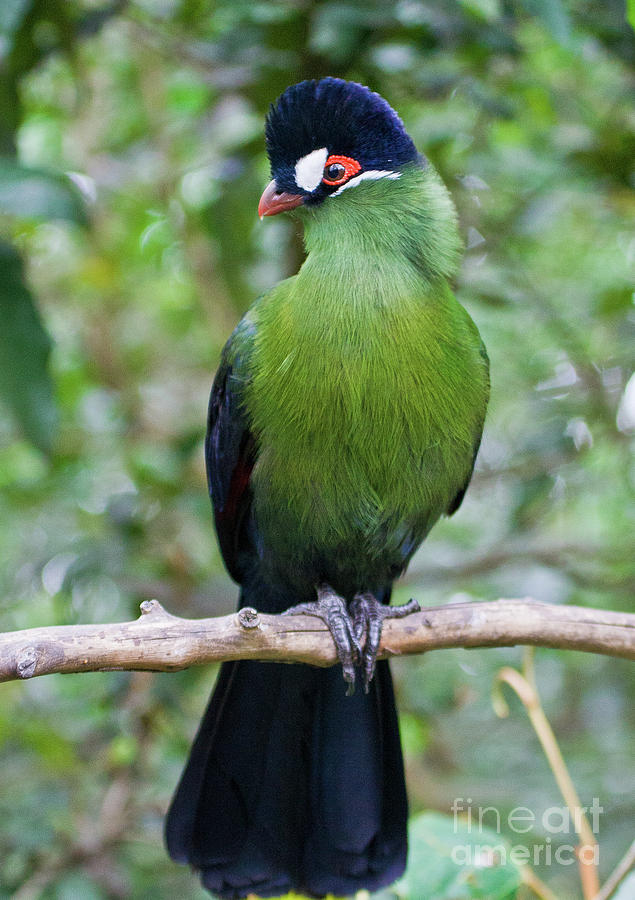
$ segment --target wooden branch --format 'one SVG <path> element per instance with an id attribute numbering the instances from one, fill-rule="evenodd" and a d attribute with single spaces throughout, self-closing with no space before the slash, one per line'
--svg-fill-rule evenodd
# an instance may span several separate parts
<path id="1" fill-rule="evenodd" d="M 191 620 L 170 615 L 156 600 L 141 603 L 141 616 L 136 621 L 116 624 L 42 627 L 0 634 L 0 682 L 56 673 L 115 670 L 173 671 L 196 665 L 227 660 L 250 659 L 329 666 L 337 662 L 332 639 L 323 622 L 314 617 L 266 615 L 247 608 L 229 616 Z M 379 654 L 386 657 L 454 647 L 475 648 L 521 644 L 580 650 L 635 660 L 635 615 L 571 606 L 553 606 L 528 599 L 449 604 L 441 607 L 426 608 L 403 619 L 386 619 Z"/>

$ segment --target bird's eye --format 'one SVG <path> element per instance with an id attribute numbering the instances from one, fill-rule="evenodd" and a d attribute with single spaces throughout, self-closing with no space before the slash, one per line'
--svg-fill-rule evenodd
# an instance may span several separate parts
<path id="1" fill-rule="evenodd" d="M 331 186 L 338 186 L 343 184 L 351 178 L 361 170 L 361 165 L 355 160 L 349 157 L 338 155 L 330 155 L 326 161 L 322 180 L 324 184 Z"/>
<path id="2" fill-rule="evenodd" d="M 327 179 L 332 182 L 338 182 L 343 178 L 346 172 L 345 167 L 340 163 L 331 163 L 329 166 L 325 167 L 324 176 L 325 180 Z"/>

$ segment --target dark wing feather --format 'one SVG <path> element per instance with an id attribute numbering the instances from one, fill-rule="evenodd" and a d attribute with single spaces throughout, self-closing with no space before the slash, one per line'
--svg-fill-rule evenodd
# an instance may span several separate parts
<path id="1" fill-rule="evenodd" d="M 476 459 L 480 445 L 482 433 L 481 431 L 478 436 L 473 455 L 471 467 L 467 479 L 461 488 L 454 497 L 447 510 L 446 514 L 449 516 L 453 515 L 460 507 L 472 477 Z"/>
<path id="2" fill-rule="evenodd" d="M 248 417 L 243 405 L 244 388 L 247 380 L 246 352 L 249 348 L 254 326 L 244 319 L 231 336 L 223 352 L 221 363 L 215 378 L 210 396 L 205 451 L 208 485 L 221 552 L 227 569 L 234 580 L 241 583 L 245 561 L 253 549 L 248 529 L 252 496 L 250 479 L 256 456 L 255 442 L 248 423 Z"/>

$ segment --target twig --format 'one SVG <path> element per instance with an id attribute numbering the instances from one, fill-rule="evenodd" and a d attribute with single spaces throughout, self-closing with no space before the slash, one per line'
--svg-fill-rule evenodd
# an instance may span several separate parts
<path id="1" fill-rule="evenodd" d="M 243 611 L 219 618 L 185 619 L 168 614 L 156 600 L 142 602 L 140 619 L 120 624 L 51 626 L 0 634 L 0 682 L 30 678 L 44 674 L 110 670 L 172 671 L 206 663 L 240 659 L 270 660 L 328 666 L 337 662 L 332 638 L 321 621 L 311 616 L 282 617 Z M 530 600 L 504 600 L 489 602 L 459 603 L 426 609 L 402 619 L 387 619 L 380 648 L 381 656 L 413 654 L 435 649 L 509 646 L 521 644 L 580 650 L 635 660 L 635 615 L 571 606 L 554 606 Z"/>
<path id="2" fill-rule="evenodd" d="M 611 875 L 607 879 L 599 892 L 595 895 L 594 900 L 608 900 L 628 873 L 635 865 L 635 841 L 633 841 L 623 858 L 618 864 Z"/>
<path id="3" fill-rule="evenodd" d="M 578 861 L 584 900 L 593 900 L 599 889 L 596 858 L 597 841 L 585 813 L 552 729 L 543 709 L 535 680 L 532 651 L 527 649 L 522 673 L 510 667 L 504 667 L 497 673 L 495 687 L 501 683 L 506 683 L 513 689 L 524 705 L 531 723 L 542 747 L 582 844 L 577 849 Z M 494 706 L 498 715 L 505 717 L 509 712 L 501 692 L 494 694 Z M 590 860 L 588 854 L 588 850 L 592 851 Z"/>
<path id="4" fill-rule="evenodd" d="M 590 587 L 599 586 L 632 596 L 635 590 L 635 574 L 632 569 L 624 572 L 612 573 L 611 566 L 617 561 L 627 558 L 622 548 L 617 552 L 600 545 L 563 543 L 559 544 L 548 544 L 527 540 L 510 542 L 474 557 L 448 561 L 447 565 L 424 564 L 411 566 L 404 578 L 406 584 L 424 583 L 429 584 L 433 581 L 468 580 L 495 570 L 506 564 L 521 565 L 525 563 L 542 565 L 560 570 L 577 584 Z"/>
<path id="5" fill-rule="evenodd" d="M 541 881 L 538 877 L 528 865 L 524 865 L 521 870 L 522 883 L 527 886 L 540 900 L 558 900 L 558 898 L 545 883 Z"/>

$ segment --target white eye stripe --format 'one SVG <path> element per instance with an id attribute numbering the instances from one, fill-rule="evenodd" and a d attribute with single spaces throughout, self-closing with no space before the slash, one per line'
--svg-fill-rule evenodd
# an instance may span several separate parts
<path id="1" fill-rule="evenodd" d="M 352 178 L 340 187 L 337 191 L 334 192 L 329 196 L 334 197 L 338 195 L 343 191 L 348 188 L 356 186 L 362 181 L 367 180 L 376 180 L 385 178 L 393 180 L 397 179 L 401 177 L 401 173 L 388 170 L 371 170 L 363 172 Z"/>
<path id="2" fill-rule="evenodd" d="M 321 148 L 315 150 L 298 160 L 295 166 L 295 176 L 296 184 L 301 188 L 309 192 L 315 190 L 322 180 L 324 168 L 328 155 L 328 148 Z"/>

